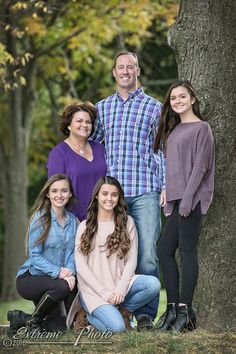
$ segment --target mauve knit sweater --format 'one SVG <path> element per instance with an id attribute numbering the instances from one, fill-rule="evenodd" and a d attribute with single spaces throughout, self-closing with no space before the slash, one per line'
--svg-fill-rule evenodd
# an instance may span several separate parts
<path id="1" fill-rule="evenodd" d="M 212 201 L 214 185 L 214 176 L 215 162 L 214 141 L 210 126 L 207 122 L 201 121 L 195 122 L 183 123 L 178 124 L 171 133 L 167 140 L 166 173 L 166 204 L 164 209 L 165 213 L 172 213 L 174 205 L 176 200 L 181 200 L 179 210 L 179 214 L 188 216 L 200 200 L 201 206 L 201 213 L 205 215 Z"/>

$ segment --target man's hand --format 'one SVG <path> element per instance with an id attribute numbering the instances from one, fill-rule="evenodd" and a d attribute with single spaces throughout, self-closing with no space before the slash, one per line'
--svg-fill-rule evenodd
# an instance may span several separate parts
<path id="1" fill-rule="evenodd" d="M 161 207 L 164 207 L 166 203 L 166 190 L 162 190 L 161 194 L 160 195 L 160 203 L 159 203 Z"/>

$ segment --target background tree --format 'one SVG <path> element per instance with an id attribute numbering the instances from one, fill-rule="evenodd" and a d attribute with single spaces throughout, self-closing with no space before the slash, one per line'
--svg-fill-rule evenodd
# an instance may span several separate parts
<path id="1" fill-rule="evenodd" d="M 216 145 L 216 170 L 214 202 L 206 218 L 200 241 L 199 253 L 200 257 L 200 273 L 197 292 L 195 298 L 200 323 L 202 327 L 217 329 L 235 328 L 235 256 L 236 204 L 235 200 L 236 192 L 235 178 L 236 172 L 236 133 L 235 105 L 236 79 L 235 75 L 236 51 L 235 33 L 236 23 L 236 2 L 232 0 L 223 1 L 219 0 L 181 0 L 180 5 L 180 10 L 177 20 L 170 30 L 169 35 L 169 43 L 175 51 L 179 75 L 179 79 L 189 79 L 197 90 L 201 100 L 205 118 L 212 127 Z"/>
<path id="2" fill-rule="evenodd" d="M 164 25 L 173 14 L 170 10 L 177 1 L 165 0 L 158 2 L 151 0 L 135 0 L 127 1 L 111 0 L 104 2 L 96 0 L 69 1 L 55 0 L 42 1 L 36 0 L 27 1 L 3 0 L 0 3 L 0 41 L 6 48 L 0 47 L 0 61 L 5 67 L 0 68 L 0 75 L 5 91 L 0 91 L 0 155 L 1 203 L 4 213 L 4 253 L 2 299 L 11 299 L 16 297 L 15 280 L 16 269 L 24 260 L 24 241 L 27 217 L 27 186 L 32 185 L 40 187 L 46 176 L 46 162 L 48 150 L 58 141 L 58 129 L 57 122 L 58 110 L 73 99 L 88 99 L 95 101 L 114 90 L 111 72 L 114 54 L 121 49 L 141 50 L 146 40 L 152 38 L 156 32 L 164 38 Z M 156 18 L 163 22 L 162 33 L 159 28 L 155 33 Z M 33 200 L 35 196 L 35 191 L 29 196 Z"/>

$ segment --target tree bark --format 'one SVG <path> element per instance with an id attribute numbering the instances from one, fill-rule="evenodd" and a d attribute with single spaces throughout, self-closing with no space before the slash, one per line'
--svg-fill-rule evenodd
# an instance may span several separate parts
<path id="1" fill-rule="evenodd" d="M 236 51 L 235 33 L 236 23 L 236 0 L 181 0 L 180 5 L 180 12 L 174 25 L 170 28 L 168 42 L 175 51 L 179 74 L 179 78 L 189 80 L 197 90 L 204 116 L 211 125 L 215 139 L 216 149 L 216 164 L 215 193 L 213 203 L 204 221 L 199 247 L 199 280 L 194 302 L 197 308 L 199 325 L 205 328 L 218 329 L 235 328 L 235 305 L 233 300 L 235 295 L 235 256 L 236 204 L 235 200 L 236 192 L 235 180 L 236 172 L 236 133 L 235 105 L 236 79 L 235 75 Z"/>
<path id="2" fill-rule="evenodd" d="M 2 149 L 1 157 L 5 156 L 2 173 L 4 213 L 5 232 L 4 245 L 3 283 L 1 298 L 5 300 L 10 300 L 15 299 L 18 295 L 16 289 L 14 280 L 19 267 L 23 262 L 24 258 L 24 242 L 26 233 L 27 213 L 27 157 L 27 151 L 29 143 L 30 126 L 33 104 L 33 96 L 36 72 L 35 64 L 33 60 L 28 67 L 26 75 L 28 79 L 27 86 L 23 88 L 19 82 L 16 90 L 8 92 L 9 105 L 8 130 L 9 146 Z"/>
<path id="3" fill-rule="evenodd" d="M 25 146 L 24 131 L 19 135 L 20 143 L 16 142 L 14 148 L 10 153 L 7 164 L 5 168 L 3 180 L 3 187 L 4 215 L 5 227 L 4 250 L 3 278 L 2 299 L 7 300 L 11 300 L 16 298 L 17 294 L 14 280 L 18 268 L 23 262 L 24 257 L 23 248 L 26 230 L 26 223 L 27 217 L 26 213 L 27 199 L 26 192 L 27 178 Z"/>

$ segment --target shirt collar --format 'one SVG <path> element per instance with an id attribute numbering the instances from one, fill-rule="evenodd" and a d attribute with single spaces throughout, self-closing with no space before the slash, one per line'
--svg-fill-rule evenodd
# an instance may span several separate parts
<path id="1" fill-rule="evenodd" d="M 64 226 L 65 225 L 69 222 L 70 218 L 68 211 L 65 209 L 64 208 L 65 216 L 65 222 Z M 53 221 L 57 221 L 57 219 L 55 211 L 54 212 L 53 208 L 51 208 L 51 220 Z"/>
<path id="2" fill-rule="evenodd" d="M 138 97 L 139 95 L 140 97 L 144 95 L 143 89 L 140 87 L 138 88 L 134 91 L 129 93 L 129 95 L 127 99 L 126 100 L 130 99 L 134 99 Z M 121 99 L 123 102 L 124 100 L 121 96 L 117 90 L 116 94 L 120 100 Z"/>

